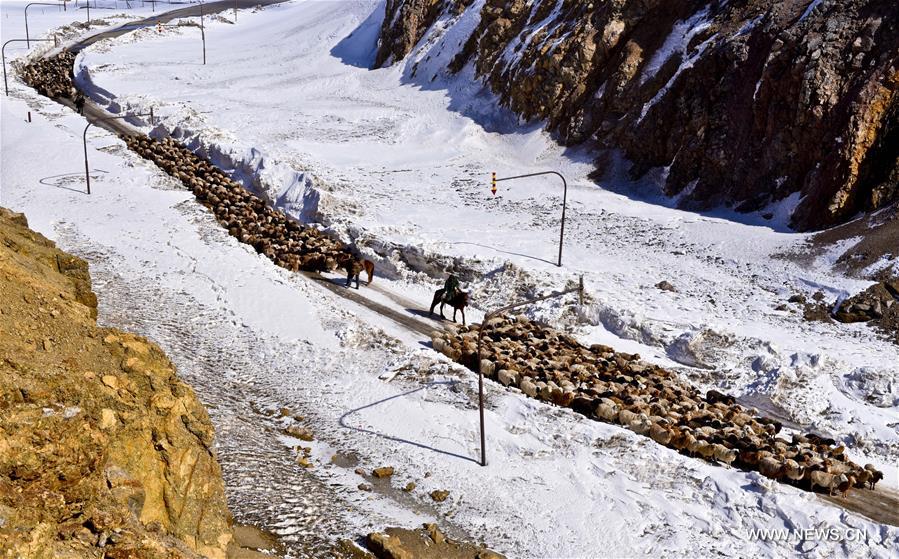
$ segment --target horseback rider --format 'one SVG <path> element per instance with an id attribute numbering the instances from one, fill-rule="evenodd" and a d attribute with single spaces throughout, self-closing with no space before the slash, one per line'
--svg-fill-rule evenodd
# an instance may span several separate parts
<path id="1" fill-rule="evenodd" d="M 458 294 L 460 290 L 460 283 L 455 274 L 455 270 L 452 270 L 445 282 L 443 290 L 444 290 L 442 300 L 446 303 L 450 303 Z"/>

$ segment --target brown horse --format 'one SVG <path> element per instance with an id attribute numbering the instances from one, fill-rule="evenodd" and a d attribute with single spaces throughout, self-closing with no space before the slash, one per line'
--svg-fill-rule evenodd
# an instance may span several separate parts
<path id="1" fill-rule="evenodd" d="M 464 310 L 468 303 L 468 293 L 466 292 L 459 291 L 449 302 L 454 309 L 453 322 L 456 322 L 456 315 L 457 311 L 461 311 L 463 323 L 464 326 L 466 322 Z M 435 306 L 440 302 L 440 316 L 444 319 L 446 318 L 443 313 L 443 308 L 446 303 L 443 299 L 444 289 L 438 289 L 435 293 L 429 312 L 429 316 L 432 316 Z"/>
<path id="2" fill-rule="evenodd" d="M 367 273 L 368 278 L 367 285 L 371 283 L 374 277 L 375 266 L 373 262 L 369 260 L 361 260 L 351 257 L 343 258 L 340 266 L 347 272 L 346 287 L 350 287 L 353 279 L 356 284 L 356 289 L 359 289 L 359 281 L 360 275 L 363 270 Z"/>

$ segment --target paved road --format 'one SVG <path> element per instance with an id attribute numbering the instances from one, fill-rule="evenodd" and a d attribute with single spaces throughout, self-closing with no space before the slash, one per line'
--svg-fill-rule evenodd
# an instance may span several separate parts
<path id="1" fill-rule="evenodd" d="M 202 8 L 204 15 L 233 9 L 236 4 L 240 8 L 281 3 L 286 0 L 223 0 L 205 4 L 201 8 L 200 4 L 191 5 L 120 26 L 84 39 L 69 47 L 73 51 L 77 52 L 104 38 L 115 37 L 143 27 L 153 26 L 160 22 L 165 23 L 179 18 L 199 16 Z M 879 487 L 878 491 L 854 490 L 847 498 L 821 496 L 821 498 L 837 506 L 854 512 L 881 523 L 899 526 L 899 493 Z M 329 291 L 386 317 L 415 333 L 429 338 L 432 331 L 440 327 L 437 323 L 426 320 L 420 320 L 370 300 L 354 290 L 348 289 L 318 274 L 307 273 L 306 276 Z M 135 134 L 140 133 L 122 120 L 99 121 L 97 125 L 107 129 L 117 134 Z M 102 109 L 91 103 L 85 105 L 85 116 L 90 120 L 96 120 L 105 116 L 111 116 Z M 66 105 L 72 107 L 70 100 L 56 99 Z"/>
<path id="2" fill-rule="evenodd" d="M 281 3 L 287 0 L 220 0 L 203 4 L 193 4 L 163 13 L 156 14 L 141 20 L 136 20 L 92 35 L 79 40 L 67 47 L 71 51 L 77 53 L 99 41 L 104 39 L 117 37 L 142 28 L 152 27 L 160 23 L 164 24 L 180 18 L 193 17 L 199 17 L 202 13 L 206 15 L 223 12 L 236 8 L 241 9 L 252 8 L 259 5 L 271 5 Z M 121 119 L 99 120 L 112 115 L 88 100 L 85 105 L 84 116 L 96 125 L 117 134 L 133 135 L 140 133 Z M 72 102 L 67 99 L 55 99 L 61 103 L 74 109 Z"/>
<path id="3" fill-rule="evenodd" d="M 304 275 L 329 291 L 341 297 L 349 300 L 391 320 L 408 330 L 424 337 L 429 340 L 432 331 L 442 328 L 439 324 L 426 319 L 420 320 L 382 304 L 373 301 L 367 298 L 360 292 L 354 289 L 345 287 L 343 281 L 335 281 L 320 274 L 311 272 L 303 272 Z M 379 291 L 392 298 L 396 296 L 386 290 L 380 289 Z M 410 301 L 409 305 L 416 305 Z"/>

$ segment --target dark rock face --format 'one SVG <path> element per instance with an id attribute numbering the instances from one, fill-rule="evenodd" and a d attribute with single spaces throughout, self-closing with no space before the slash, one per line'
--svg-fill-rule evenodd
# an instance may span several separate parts
<path id="1" fill-rule="evenodd" d="M 899 344 L 899 280 L 878 282 L 866 290 L 842 302 L 836 309 L 834 313 L 834 318 L 842 323 L 865 322 L 871 322 L 878 327 L 892 340 Z"/>
<path id="2" fill-rule="evenodd" d="M 792 225 L 803 230 L 823 228 L 846 221 L 860 212 L 886 207 L 899 200 L 899 5 L 893 0 L 598 0 L 591 2 L 567 0 L 487 0 L 479 12 L 480 21 L 448 69 L 455 72 L 469 64 L 510 109 L 527 118 L 542 118 L 563 144 L 591 141 L 597 146 L 598 174 L 607 169 L 613 149 L 632 162 L 631 175 L 640 176 L 652 169 L 662 169 L 663 190 L 690 207 L 707 207 L 726 203 L 742 211 L 755 211 L 798 192 Z M 481 4 L 449 0 L 389 0 L 377 65 L 406 56 L 438 18 L 446 17 L 446 25 L 435 26 L 435 34 L 462 19 L 453 17 Z"/>
<path id="3" fill-rule="evenodd" d="M 380 67 L 387 63 L 392 63 L 405 57 L 435 21 L 441 13 L 450 7 L 458 14 L 471 4 L 474 0 L 387 0 L 386 7 L 386 16 L 382 26 L 375 66 Z"/>

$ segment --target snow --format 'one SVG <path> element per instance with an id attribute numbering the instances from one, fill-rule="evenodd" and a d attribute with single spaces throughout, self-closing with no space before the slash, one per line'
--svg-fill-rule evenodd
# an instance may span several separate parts
<path id="1" fill-rule="evenodd" d="M 544 302 L 526 314 L 570 329 L 588 344 L 598 341 L 680 370 L 700 386 L 771 399 L 793 418 L 838 435 L 858 460 L 893 465 L 899 456 L 894 378 L 899 348 L 877 338 L 867 327 L 805 322 L 798 313 L 773 310 L 795 292 L 855 293 L 870 285 L 832 272 L 834 252 L 808 265 L 780 257 L 808 239 L 757 216 L 741 216 L 724 211 L 698 215 L 619 193 L 638 190 L 616 174 L 593 184 L 589 156 L 557 146 L 535 125 L 522 127 L 466 76 L 431 78 L 452 53 L 454 26 L 425 38 L 407 63 L 374 72 L 361 62 L 383 11 L 379 2 L 296 2 L 240 15 L 237 25 L 208 22 L 208 65 L 198 64 L 196 30 L 143 31 L 95 45 L 78 57 L 78 79 L 96 100 L 120 111 L 156 108 L 162 130 L 172 131 L 283 208 L 385 254 L 380 275 L 360 295 L 418 319 L 448 262 L 461 261 L 477 269 L 470 320 L 523 295 L 558 288 L 583 274 L 590 299 L 575 315 L 571 300 Z M 136 330 L 159 342 L 210 408 L 232 509 L 239 520 L 256 522 L 284 536 L 296 556 L 305 556 L 319 534 L 340 536 L 389 525 L 438 520 L 451 534 L 483 541 L 510 556 L 660 555 L 793 557 L 798 548 L 812 556 L 890 556 L 899 545 L 899 530 L 845 512 L 812 495 L 758 476 L 685 457 L 620 428 L 595 422 L 487 382 L 487 468 L 479 466 L 476 377 L 423 346 L 423 337 L 300 276 L 280 269 L 227 235 L 190 194 L 101 129 L 88 132 L 93 195 L 83 195 L 82 118 L 17 84 L 2 102 L 2 205 L 27 213 L 32 227 L 90 261 L 103 323 Z M 548 169 L 563 171 L 570 185 L 563 268 L 555 267 L 562 186 L 553 178 L 503 183 L 496 198 L 488 192 L 490 170 L 505 176 Z M 863 529 L 865 541 L 776 542 L 751 538 L 749 529 L 831 527 Z M 334 454 L 354 456 L 363 469 L 392 464 L 397 488 L 412 480 L 419 486 L 411 495 L 386 489 L 360 493 L 354 468 L 331 464 Z M 295 465 L 296 440 L 282 436 L 281 406 L 303 416 L 315 433 L 310 471 Z M 2 2 L 3 34 L 8 21 L 24 3 Z M 71 21 L 55 15 L 33 23 L 40 31 Z M 433 489 L 449 489 L 449 501 L 435 506 L 426 495 Z M 665 278 L 679 289 L 674 294 L 653 287 Z M 896 468 L 887 467 L 885 485 L 896 487 Z M 783 214 L 798 200 L 786 199 Z"/>
<path id="2" fill-rule="evenodd" d="M 660 100 L 665 97 L 680 75 L 685 71 L 693 67 L 698 60 L 702 57 L 706 50 L 717 38 L 717 34 L 710 37 L 701 43 L 687 56 L 685 56 L 678 68 L 668 81 L 656 94 L 649 102 L 645 103 L 641 110 L 641 115 L 638 120 L 638 124 L 642 122 L 652 107 Z"/>
<path id="3" fill-rule="evenodd" d="M 711 24 L 709 17 L 709 5 L 698 11 L 688 18 L 675 23 L 670 33 L 660 48 L 656 50 L 652 57 L 645 65 L 640 78 L 640 83 L 643 84 L 652 79 L 671 57 L 678 55 L 682 57 L 686 54 L 688 45 L 695 36 L 709 28 Z"/>

